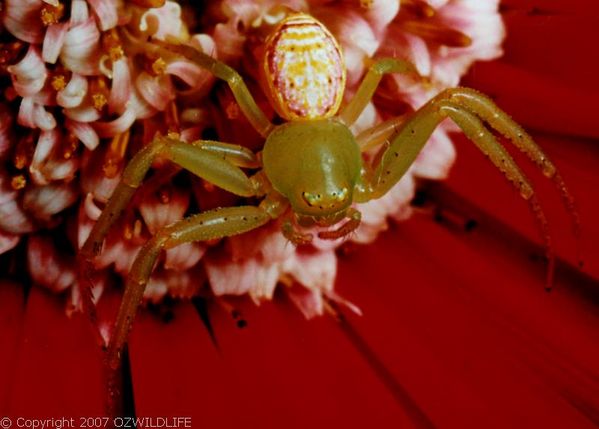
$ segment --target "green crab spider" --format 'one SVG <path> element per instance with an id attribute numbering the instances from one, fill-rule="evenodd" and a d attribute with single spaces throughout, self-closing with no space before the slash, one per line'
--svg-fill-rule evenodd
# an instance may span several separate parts
<path id="1" fill-rule="evenodd" d="M 488 126 L 504 136 L 538 166 L 545 176 L 554 180 L 561 192 L 568 210 L 577 221 L 572 199 L 554 164 L 525 131 L 487 97 L 471 89 L 463 88 L 446 89 L 408 117 L 389 120 L 355 137 L 350 129 L 372 97 L 382 77 L 390 73 L 417 73 L 410 63 L 394 58 L 382 58 L 373 62 L 352 100 L 339 111 L 345 83 L 345 69 L 337 42 L 324 26 L 309 15 L 293 14 L 282 21 L 266 42 L 263 78 L 267 94 L 280 116 L 288 122 L 275 126 L 258 107 L 239 74 L 229 66 L 188 46 L 157 42 L 150 45 L 162 56 L 182 55 L 227 82 L 239 106 L 252 125 L 266 139 L 260 156 L 241 146 L 215 141 L 200 140 L 190 144 L 180 141 L 176 135 L 159 136 L 135 155 L 126 167 L 120 181 L 80 251 L 80 255 L 88 264 L 100 253 L 103 242 L 111 226 L 120 216 L 156 158 L 165 158 L 203 179 L 238 196 L 262 198 L 260 204 L 220 208 L 190 216 L 165 227 L 154 235 L 140 250 L 127 277 L 124 294 L 107 350 L 107 362 L 112 369 L 117 368 L 142 296 L 156 261 L 162 251 L 187 242 L 209 240 L 232 236 L 256 229 L 275 219 L 282 218 L 282 233 L 294 244 L 310 243 L 313 236 L 301 231 L 301 227 L 318 226 L 337 227 L 317 233 L 322 239 L 337 239 L 350 233 L 360 225 L 360 212 L 352 205 L 381 197 L 403 177 L 437 126 L 446 118 L 453 120 L 467 136 L 513 184 L 529 203 L 543 232 L 549 265 L 548 284 L 550 286 L 554 258 L 545 217 L 529 181 L 513 159 L 489 130 Z M 383 144 L 384 152 L 372 163 L 366 162 L 361 155 L 366 149 Z M 320 65 L 324 72 L 308 78 L 305 52 L 312 52 L 310 66 Z M 303 49 L 304 56 L 281 55 Z M 242 169 L 259 169 L 250 176 Z"/>

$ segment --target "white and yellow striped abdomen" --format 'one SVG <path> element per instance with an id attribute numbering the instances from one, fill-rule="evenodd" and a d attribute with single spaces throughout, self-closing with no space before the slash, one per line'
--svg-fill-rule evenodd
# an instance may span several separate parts
<path id="1" fill-rule="evenodd" d="M 286 120 L 328 118 L 336 113 L 342 100 L 345 85 L 346 75 L 342 53 L 335 39 L 322 23 L 307 14 L 294 14 L 282 21 L 266 41 L 263 70 L 267 86 L 268 95 L 276 111 Z"/>

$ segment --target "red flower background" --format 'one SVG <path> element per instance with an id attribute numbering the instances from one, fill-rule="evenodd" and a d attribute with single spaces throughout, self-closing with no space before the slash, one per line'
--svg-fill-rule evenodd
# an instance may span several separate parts
<path id="1" fill-rule="evenodd" d="M 487 93 L 524 125 L 555 160 L 578 202 L 582 223 L 583 270 L 577 268 L 576 248 L 567 217 L 551 184 L 539 179 L 536 184 L 548 211 L 559 259 L 555 291 L 546 294 L 539 235 L 526 205 L 464 136 L 455 135 L 459 156 L 449 181 L 424 187 L 422 213 L 382 235 L 374 245 L 357 247 L 340 259 L 337 291 L 362 308 L 363 317 L 350 314 L 306 321 L 284 296 L 257 307 L 247 300 L 235 301 L 246 324 L 240 324 L 223 307 L 202 300 L 174 304 L 171 311 L 144 311 L 136 322 L 129 346 L 129 378 L 125 411 L 140 416 L 191 416 L 194 427 L 499 427 L 589 428 L 599 426 L 599 322 L 598 303 L 599 258 L 598 151 L 599 125 L 597 114 L 599 60 L 596 43 L 599 38 L 599 8 L 594 0 L 558 1 L 504 0 L 503 13 L 508 30 L 504 57 L 495 62 L 476 64 L 463 83 Z M 104 415 L 101 355 L 83 315 L 65 318 L 63 300 L 40 288 L 31 288 L 25 297 L 22 288 L 5 282 L 0 289 L 0 415 L 50 418 Z"/>

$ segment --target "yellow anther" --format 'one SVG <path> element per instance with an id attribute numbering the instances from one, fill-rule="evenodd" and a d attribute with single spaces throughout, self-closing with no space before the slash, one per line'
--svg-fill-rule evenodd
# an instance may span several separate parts
<path id="1" fill-rule="evenodd" d="M 90 91 L 94 108 L 100 112 L 108 102 L 109 91 L 105 78 L 101 77 L 94 79 L 90 79 Z"/>
<path id="2" fill-rule="evenodd" d="M 165 74 L 167 66 L 167 64 L 161 56 L 154 61 L 153 62 L 151 66 L 152 72 L 157 76 Z"/>
<path id="3" fill-rule="evenodd" d="M 12 189 L 17 190 L 23 189 L 26 185 L 27 181 L 24 175 L 16 175 L 18 176 L 14 176 L 11 180 L 11 185 Z"/>
<path id="4" fill-rule="evenodd" d="M 49 26 L 58 23 L 60 19 L 64 16 L 64 6 L 61 2 L 57 4 L 59 5 L 55 6 L 49 4 L 45 4 L 45 6 L 41 9 L 40 13 L 40 17 L 42 22 L 44 26 Z"/>
<path id="5" fill-rule="evenodd" d="M 94 108 L 100 112 L 107 103 L 108 102 L 106 97 L 102 94 L 93 94 L 92 97 Z"/>
<path id="6" fill-rule="evenodd" d="M 63 90 L 66 86 L 66 79 L 64 75 L 63 74 L 59 74 L 51 78 L 51 85 L 54 90 L 58 92 L 59 91 Z"/>
<path id="7" fill-rule="evenodd" d="M 109 55 L 110 59 L 114 62 L 123 57 L 124 55 L 124 51 L 121 45 L 109 48 Z"/>
<path id="8" fill-rule="evenodd" d="M 110 58 L 113 62 L 123 57 L 124 55 L 124 51 L 120 39 L 119 35 L 115 28 L 105 32 L 102 36 L 102 42 L 104 50 L 107 52 Z"/>

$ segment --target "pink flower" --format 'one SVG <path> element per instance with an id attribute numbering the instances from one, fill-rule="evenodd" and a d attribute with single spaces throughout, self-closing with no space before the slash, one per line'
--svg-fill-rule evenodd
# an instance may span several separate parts
<path id="1" fill-rule="evenodd" d="M 1 53 L 13 86 L 6 91 L 17 112 L 8 104 L 2 107 L 7 113 L 0 129 L 0 154 L 11 154 L 12 167 L 1 176 L 0 210 L 11 214 L 0 221 L 0 252 L 16 247 L 21 235 L 35 232 L 28 244 L 29 270 L 37 283 L 57 291 L 71 288 L 72 306 L 79 307 L 78 281 L 70 266 L 74 253 L 59 249 L 44 230 L 55 228 L 66 220 L 73 248 L 81 246 L 115 187 L 129 158 L 158 134 L 176 133 L 187 143 L 215 130 L 220 140 L 239 143 L 258 151 L 264 141 L 252 131 L 242 132 L 247 123 L 222 83 L 215 84 L 215 77 L 187 59 L 158 53 L 155 43 L 186 43 L 226 62 L 240 71 L 266 114 L 275 115 L 260 88 L 256 64 L 265 37 L 279 21 L 293 11 L 306 11 L 325 22 L 342 46 L 349 76 L 345 100 L 351 99 L 372 58 L 389 55 L 412 59 L 425 79 L 419 80 L 391 77 L 383 83 L 385 97 L 376 96 L 354 126 L 356 135 L 385 119 L 417 107 L 441 89 L 454 85 L 473 60 L 499 55 L 503 32 L 495 1 L 483 7 L 467 1 L 423 2 L 365 2 L 224 0 L 212 3 L 200 19 L 191 8 L 174 1 L 129 3 L 115 0 L 74 0 L 69 3 L 8 0 L 3 21 L 12 41 Z M 405 220 L 413 210 L 410 204 L 419 179 L 444 179 L 456 155 L 445 131 L 438 130 L 404 179 L 381 199 L 359 206 L 363 222 L 353 236 L 333 241 L 316 239 L 312 245 L 295 248 L 281 235 L 278 221 L 242 236 L 206 243 L 193 243 L 168 250 L 158 264 L 146 290 L 146 298 L 157 303 L 165 296 L 190 297 L 198 294 L 206 279 L 213 296 L 248 295 L 257 303 L 272 299 L 279 284 L 307 318 L 324 312 L 329 301 L 360 311 L 334 291 L 338 247 L 348 242 L 371 243 L 387 226 L 388 219 Z M 97 273 L 95 300 L 111 291 L 110 272 L 125 278 L 140 248 L 156 231 L 196 210 L 239 203 L 234 198 L 158 159 L 148 179 L 108 236 L 102 253 L 94 262 Z M 45 279 L 36 261 L 42 260 L 52 269 Z M 9 130 L 15 121 L 22 136 L 18 138 Z M 489 34 L 482 29 L 492 23 Z"/>

